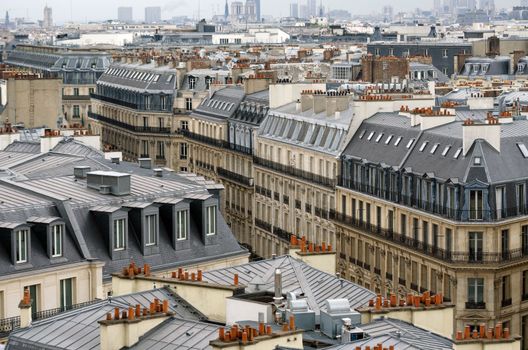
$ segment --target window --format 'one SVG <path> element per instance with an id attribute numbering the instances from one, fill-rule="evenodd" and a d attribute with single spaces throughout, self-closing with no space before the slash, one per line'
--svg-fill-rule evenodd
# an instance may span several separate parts
<path id="1" fill-rule="evenodd" d="M 154 76 L 153 82 L 158 82 L 158 81 L 160 77 L 160 75 L 158 74 Z"/>
<path id="2" fill-rule="evenodd" d="M 447 58 L 448 56 L 448 50 L 447 49 L 443 49 L 443 58 Z"/>
<path id="3" fill-rule="evenodd" d="M 525 212 L 526 205 L 525 192 L 525 185 L 523 184 L 517 184 L 516 187 L 516 192 L 517 196 L 516 197 L 518 214 L 524 214 Z"/>
<path id="4" fill-rule="evenodd" d="M 160 96 L 160 106 L 162 110 L 165 110 L 167 106 L 167 97 L 165 96 Z"/>
<path id="5" fill-rule="evenodd" d="M 521 152 L 524 158 L 528 158 L 528 150 L 525 144 L 523 143 L 518 143 L 517 146 Z"/>
<path id="6" fill-rule="evenodd" d="M 398 137 L 394 144 L 394 146 L 398 146 L 402 139 L 401 135 L 400 137 Z"/>
<path id="7" fill-rule="evenodd" d="M 63 225 L 55 225 L 51 227 L 52 231 L 52 237 L 51 256 L 54 257 L 58 257 L 62 256 L 63 252 Z"/>
<path id="8" fill-rule="evenodd" d="M 214 206 L 210 206 L 206 208 L 206 235 L 215 235 L 216 233 L 216 220 L 217 222 L 216 213 L 217 207 L 215 204 Z"/>
<path id="9" fill-rule="evenodd" d="M 472 261 L 482 261 L 483 257 L 483 233 L 481 232 L 469 232 L 469 260 Z"/>
<path id="10" fill-rule="evenodd" d="M 147 110 L 151 108 L 151 96 L 145 96 L 145 109 L 147 109 Z"/>
<path id="11" fill-rule="evenodd" d="M 193 108 L 193 103 L 192 98 L 186 98 L 185 101 L 186 110 L 189 111 L 191 111 Z"/>
<path id="12" fill-rule="evenodd" d="M 157 241 L 157 215 L 153 214 L 154 215 L 147 215 L 145 218 L 146 223 L 145 224 L 146 231 L 145 240 L 145 245 L 147 246 L 151 246 L 156 245 Z"/>
<path id="13" fill-rule="evenodd" d="M 73 108 L 73 117 L 78 118 L 80 117 L 80 109 L 79 105 L 74 105 Z"/>
<path id="14" fill-rule="evenodd" d="M 483 194 L 481 190 L 471 190 L 470 193 L 470 210 L 469 217 L 470 215 L 470 220 L 482 220 L 483 218 Z"/>
<path id="15" fill-rule="evenodd" d="M 406 146 L 407 149 L 409 149 L 412 145 L 415 139 L 410 139 Z"/>
<path id="16" fill-rule="evenodd" d="M 187 238 L 189 225 L 188 227 L 188 217 L 189 213 L 188 210 L 182 210 L 177 212 L 177 226 L 176 239 L 179 240 L 186 240 Z"/>
<path id="17" fill-rule="evenodd" d="M 528 270 L 524 270 L 522 273 L 522 300 L 528 300 Z"/>
<path id="18" fill-rule="evenodd" d="M 74 91 L 73 95 L 75 96 L 79 96 L 79 88 L 74 88 L 73 91 Z"/>
<path id="19" fill-rule="evenodd" d="M 148 157 L 149 153 L 149 148 L 148 141 L 146 140 L 142 140 L 142 149 L 143 151 L 142 156 L 147 157 Z"/>
<path id="20" fill-rule="evenodd" d="M 189 75 L 188 80 L 189 89 L 195 89 L 196 82 L 196 78 L 192 76 L 190 76 Z"/>
<path id="21" fill-rule="evenodd" d="M 188 121 L 182 121 L 181 120 L 180 125 L 181 130 L 188 130 Z"/>
<path id="22" fill-rule="evenodd" d="M 451 147 L 449 144 L 448 146 L 446 146 L 444 150 L 442 152 L 442 156 L 444 156 L 445 157 L 449 151 Z"/>
<path id="23" fill-rule="evenodd" d="M 431 150 L 430 151 L 431 154 L 434 154 L 436 151 L 439 145 L 440 144 L 434 144 Z"/>
<path id="24" fill-rule="evenodd" d="M 374 135 L 375 133 L 376 132 L 371 132 L 368 137 L 367 140 L 370 141 Z"/>
<path id="25" fill-rule="evenodd" d="M 359 138 L 362 139 L 365 134 L 366 131 L 364 130 L 360 133 Z"/>
<path id="26" fill-rule="evenodd" d="M 70 310 L 72 305 L 73 305 L 73 278 L 68 278 L 70 279 L 66 279 L 60 280 L 60 306 L 61 310 L 65 311 L 66 310 Z"/>
<path id="27" fill-rule="evenodd" d="M 508 258 L 509 250 L 509 230 L 507 229 L 503 229 L 501 232 L 501 250 L 503 258 L 506 259 Z"/>
<path id="28" fill-rule="evenodd" d="M 27 229 L 22 229 L 24 230 L 20 230 L 16 231 L 15 235 L 16 241 L 16 260 L 15 258 L 16 263 L 24 263 L 28 261 L 28 240 L 29 230 Z"/>
<path id="29" fill-rule="evenodd" d="M 379 143 L 379 142 L 383 136 L 385 134 L 381 133 L 376 137 L 376 138 L 375 142 L 378 143 Z"/>
<path id="30" fill-rule="evenodd" d="M 457 150 L 454 155 L 453 158 L 458 159 L 460 154 L 462 150 L 462 148 L 461 148 L 457 149 Z"/>
<path id="31" fill-rule="evenodd" d="M 171 82 L 174 76 L 173 75 L 169 75 L 167 78 L 166 82 L 168 83 Z"/>
<path id="32" fill-rule="evenodd" d="M 210 85 L 213 83 L 214 79 L 214 78 L 208 76 L 208 77 L 205 78 L 206 91 L 210 89 Z"/>
<path id="33" fill-rule="evenodd" d="M 126 219 L 115 219 L 113 225 L 114 225 L 113 229 L 114 229 L 113 235 L 114 235 L 113 249 L 116 251 L 124 250 L 125 248 L 125 231 Z"/>
<path id="34" fill-rule="evenodd" d="M 180 143 L 180 160 L 186 160 L 188 156 L 188 147 L 186 143 Z"/>
<path id="35" fill-rule="evenodd" d="M 483 303 L 484 299 L 484 279 L 482 278 L 468 278 L 468 303 L 474 304 L 478 304 Z"/>
<path id="36" fill-rule="evenodd" d="M 429 142 L 428 141 L 424 141 L 426 142 L 423 142 L 419 149 L 420 152 L 423 152 L 426 147 L 427 146 Z"/>
<path id="37" fill-rule="evenodd" d="M 524 255 L 528 254 L 528 225 L 524 225 L 522 226 L 521 227 L 521 237 L 522 251 Z"/>
<path id="38" fill-rule="evenodd" d="M 157 159 L 165 159 L 165 145 L 164 141 L 158 141 L 157 144 Z"/>
<path id="39" fill-rule="evenodd" d="M 474 157 L 474 165 L 481 165 L 481 157 Z"/>
<path id="40" fill-rule="evenodd" d="M 387 145 L 389 144 L 393 137 L 393 135 L 389 135 L 386 140 L 385 143 Z"/>

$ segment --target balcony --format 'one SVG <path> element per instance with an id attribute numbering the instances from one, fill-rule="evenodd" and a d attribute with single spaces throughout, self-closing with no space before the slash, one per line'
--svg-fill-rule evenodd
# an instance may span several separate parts
<path id="1" fill-rule="evenodd" d="M 89 118 L 109 124 L 115 126 L 131 131 L 139 133 L 144 133 L 165 134 L 170 134 L 171 132 L 170 128 L 160 127 L 156 127 L 136 126 L 116 120 L 91 112 L 88 113 Z"/>
<path id="2" fill-rule="evenodd" d="M 318 175 L 313 173 L 296 168 L 296 167 L 278 163 L 258 157 L 254 157 L 253 160 L 256 165 L 259 165 L 278 172 L 305 180 L 325 187 L 334 188 L 337 184 L 337 180 L 326 177 L 322 175 Z"/>
<path id="3" fill-rule="evenodd" d="M 59 314 L 66 311 L 73 310 L 92 305 L 101 301 L 100 299 L 95 299 L 95 300 L 87 302 L 70 305 L 58 308 L 34 312 L 32 315 L 32 319 L 33 321 L 45 319 Z"/>
<path id="4" fill-rule="evenodd" d="M 225 140 L 217 139 L 198 134 L 197 134 L 185 129 L 180 129 L 176 132 L 190 139 L 212 146 L 226 149 L 234 151 L 248 155 L 252 155 L 252 150 L 253 149 L 233 144 Z"/>
<path id="5" fill-rule="evenodd" d="M 381 239 L 411 249 L 416 252 L 438 259 L 452 263 L 469 264 L 492 264 L 517 261 L 528 257 L 528 247 L 515 249 L 501 252 L 465 252 L 445 250 L 433 245 L 427 244 L 417 239 L 384 228 L 377 225 L 366 222 L 358 218 L 345 215 L 334 210 L 330 210 L 330 218 L 334 223 L 346 226 L 357 230 L 376 239 Z"/>
<path id="6" fill-rule="evenodd" d="M 90 97 L 97 100 L 114 104 L 133 109 L 138 109 L 138 105 L 135 103 L 128 102 L 117 99 L 104 96 L 93 93 L 89 95 L 91 96 Z"/>
<path id="7" fill-rule="evenodd" d="M 219 176 L 224 178 L 228 180 L 231 180 L 240 184 L 247 187 L 252 187 L 253 185 L 253 178 L 250 178 L 231 171 L 227 170 L 223 168 L 217 168 L 217 172 Z"/>
<path id="8" fill-rule="evenodd" d="M 272 232 L 272 228 L 271 224 L 260 219 L 255 219 L 255 226 L 263 230 L 271 233 Z"/>
<path id="9" fill-rule="evenodd" d="M 465 303 L 465 308 L 468 309 L 486 309 L 486 303 L 484 302 L 479 302 L 469 301 Z"/>
<path id="10" fill-rule="evenodd" d="M 285 241 L 290 242 L 290 241 L 292 234 L 278 227 L 273 227 L 273 234 L 274 234 L 279 238 Z"/>
<path id="11" fill-rule="evenodd" d="M 6 338 L 11 332 L 16 330 L 20 328 L 20 316 L 16 316 L 16 317 L 7 318 L 3 319 L 0 319 L 0 338 Z"/>
<path id="12" fill-rule="evenodd" d="M 62 100 L 65 101 L 80 101 L 89 102 L 91 97 L 90 95 L 62 95 Z"/>
<path id="13" fill-rule="evenodd" d="M 214 171 L 214 166 L 208 163 L 198 160 L 195 161 L 196 166 L 207 170 Z"/>
<path id="14" fill-rule="evenodd" d="M 267 197 L 271 199 L 271 190 L 269 190 L 261 186 L 256 185 L 255 188 L 256 193 L 260 194 Z"/>

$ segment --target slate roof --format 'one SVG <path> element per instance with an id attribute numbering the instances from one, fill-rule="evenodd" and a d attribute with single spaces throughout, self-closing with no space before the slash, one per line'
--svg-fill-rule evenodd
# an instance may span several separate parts
<path id="1" fill-rule="evenodd" d="M 204 319 L 203 315 L 177 295 L 165 288 L 161 288 L 107 299 L 75 310 L 64 312 L 44 320 L 34 322 L 31 327 L 18 330 L 10 335 L 6 350 L 14 350 L 30 348 L 35 349 L 81 350 L 100 349 L 100 334 L 98 321 L 105 319 L 106 314 L 113 311 L 116 306 L 123 309 L 139 304 L 143 307 L 148 308 L 151 302 L 156 298 L 160 300 L 169 300 L 169 310 L 174 312 L 176 317 L 185 321 L 169 319 L 155 328 L 153 332 L 147 335 L 147 339 L 156 339 L 157 333 L 167 329 L 177 329 L 179 323 L 183 328 L 184 324 L 197 325 L 197 321 Z M 140 339 L 137 349 L 146 348 L 140 346 L 144 339 Z"/>
<path id="2" fill-rule="evenodd" d="M 409 118 L 395 113 L 379 113 L 363 122 L 343 152 L 344 156 L 376 164 L 390 166 L 420 175 L 429 174 L 440 180 L 457 179 L 461 182 L 470 182 L 477 179 L 489 183 L 497 183 L 528 178 L 528 158 L 524 157 L 518 145 L 523 144 L 528 145 L 528 120 L 516 120 L 512 123 L 501 124 L 501 136 L 500 153 L 482 139 L 476 140 L 465 156 L 461 150 L 463 145 L 462 134 L 463 123 L 458 116 L 453 122 L 427 130 L 421 131 L 419 126 L 411 127 Z M 473 163 L 473 159 L 476 155 L 482 158 L 482 165 L 477 167 Z M 406 148 L 411 139 L 415 139 L 410 148 Z M 397 146 L 396 142 L 400 136 L 402 138 Z M 387 143 L 390 136 L 391 140 Z"/>
<path id="3" fill-rule="evenodd" d="M 68 53 L 55 50 L 54 52 L 45 52 L 45 49 L 38 51 L 39 50 L 30 51 L 23 49 L 15 49 L 9 53 L 5 62 L 11 65 L 30 68 L 39 69 L 51 72 L 70 71 L 89 71 L 102 72 L 110 65 L 110 55 L 104 53 L 82 52 Z"/>
<path id="4" fill-rule="evenodd" d="M 41 149 L 40 142 L 28 141 L 14 141 L 6 147 L 4 149 L 5 152 L 10 152 L 27 153 L 36 154 L 40 153 Z"/>
<path id="5" fill-rule="evenodd" d="M 393 345 L 395 350 L 449 350 L 453 349 L 453 343 L 451 340 L 406 322 L 394 319 L 380 318 L 370 323 L 360 325 L 360 328 L 369 335 L 369 338 L 344 344 L 328 347 L 327 350 L 355 350 L 357 346 L 364 348 L 369 345 L 372 349 L 376 344 L 382 344 L 383 348 Z"/>
<path id="6" fill-rule="evenodd" d="M 137 63 L 126 64 L 124 63 L 114 63 L 103 73 L 96 83 L 99 85 L 114 87 L 121 89 L 140 92 L 163 93 L 170 95 L 175 93 L 177 85 L 176 70 L 168 66 L 158 66 L 154 63 L 145 64 Z"/>
<path id="7" fill-rule="evenodd" d="M 53 152 L 66 154 L 71 155 L 75 155 L 91 157 L 96 158 L 104 158 L 104 153 L 97 149 L 87 145 L 84 143 L 76 140 L 70 137 L 71 138 L 65 138 L 58 143 L 52 150 Z"/>
<path id="8" fill-rule="evenodd" d="M 202 117 L 208 117 L 216 119 L 226 119 L 232 117 L 233 115 L 244 98 L 245 94 L 243 90 L 237 87 L 226 87 L 216 91 L 209 97 L 205 98 L 202 102 L 191 114 Z"/>
<path id="9" fill-rule="evenodd" d="M 327 299 L 345 298 L 349 300 L 352 308 L 358 308 L 367 304 L 376 295 L 365 288 L 346 280 L 341 279 L 312 267 L 290 256 L 286 255 L 272 259 L 263 260 L 237 266 L 204 272 L 204 280 L 218 284 L 230 284 L 236 272 L 239 276 L 240 283 L 247 286 L 246 293 L 267 291 L 274 292 L 274 277 L 275 269 L 280 269 L 282 273 L 283 294 L 293 292 L 299 295 L 303 294 L 307 299 L 309 307 L 318 314 Z"/>

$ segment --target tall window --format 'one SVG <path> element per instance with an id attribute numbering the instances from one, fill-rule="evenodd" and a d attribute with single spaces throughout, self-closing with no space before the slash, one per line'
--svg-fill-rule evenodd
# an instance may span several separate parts
<path id="1" fill-rule="evenodd" d="M 29 230 L 26 229 L 22 230 L 16 231 L 15 235 L 16 241 L 16 263 L 22 263 L 27 262 L 28 258 L 28 240 Z"/>
<path id="2" fill-rule="evenodd" d="M 180 128 L 183 130 L 188 130 L 188 121 L 181 121 L 180 124 Z"/>
<path id="3" fill-rule="evenodd" d="M 482 209 L 483 211 L 483 194 L 481 190 L 471 190 L 470 193 L 470 211 L 469 216 L 471 220 L 482 220 L 483 216 Z"/>
<path id="4" fill-rule="evenodd" d="M 528 270 L 524 270 L 522 273 L 522 300 L 528 300 Z"/>
<path id="5" fill-rule="evenodd" d="M 525 185 L 523 184 L 517 184 L 516 188 L 517 192 L 517 210 L 519 214 L 521 214 L 525 213 L 526 204 L 525 191 Z"/>
<path id="6" fill-rule="evenodd" d="M 400 233 L 402 236 L 406 236 L 407 234 L 407 219 L 405 214 L 401 214 L 400 219 Z"/>
<path id="7" fill-rule="evenodd" d="M 188 156 L 188 147 L 187 143 L 180 143 L 180 159 L 182 160 L 186 160 Z"/>
<path id="8" fill-rule="evenodd" d="M 453 217 L 455 213 L 456 204 L 455 197 L 455 188 L 451 187 L 448 187 L 447 192 L 447 214 L 449 217 Z"/>
<path id="9" fill-rule="evenodd" d="M 165 110 L 167 106 L 167 97 L 165 96 L 160 96 L 160 106 L 162 110 Z"/>
<path id="10" fill-rule="evenodd" d="M 79 105 L 74 105 L 73 108 L 73 117 L 77 117 L 76 118 L 80 117 L 80 109 Z"/>
<path id="11" fill-rule="evenodd" d="M 157 158 L 160 159 L 165 159 L 165 145 L 164 141 L 158 141 L 157 144 Z"/>
<path id="12" fill-rule="evenodd" d="M 153 214 L 154 215 L 148 215 L 145 217 L 146 225 L 145 223 L 146 228 L 145 243 L 148 246 L 156 245 L 157 241 L 157 215 Z"/>
<path id="13" fill-rule="evenodd" d="M 124 250 L 125 248 L 125 231 L 126 219 L 116 219 L 113 224 L 114 236 L 113 248 L 115 251 Z"/>
<path id="14" fill-rule="evenodd" d="M 74 93 L 73 92 L 74 96 L 79 96 L 79 88 L 75 88 L 73 89 Z"/>
<path id="15" fill-rule="evenodd" d="M 468 278 L 468 302 L 474 304 L 484 303 L 484 279 L 482 278 Z"/>
<path id="16" fill-rule="evenodd" d="M 58 257 L 62 256 L 63 252 L 63 225 L 55 225 L 53 226 L 52 227 L 52 240 L 51 253 L 52 257 Z"/>
<path id="17" fill-rule="evenodd" d="M 192 76 L 189 76 L 188 79 L 189 89 L 195 89 L 196 83 L 196 78 Z"/>
<path id="18" fill-rule="evenodd" d="M 429 244 L 429 223 L 426 221 L 422 221 L 422 231 L 423 235 L 422 235 L 424 247 L 427 247 Z"/>
<path id="19" fill-rule="evenodd" d="M 70 279 L 66 279 L 60 280 L 60 306 L 62 310 L 69 310 L 73 304 L 73 278 L 68 278 Z"/>
<path id="20" fill-rule="evenodd" d="M 217 219 L 216 214 L 217 207 L 215 204 L 214 206 L 210 206 L 206 208 L 206 235 L 215 235 L 216 233 L 216 223 Z"/>
<path id="21" fill-rule="evenodd" d="M 507 275 L 502 277 L 502 305 L 503 307 L 511 305 L 511 279 L 510 275 Z"/>
<path id="22" fill-rule="evenodd" d="M 206 91 L 207 90 L 211 89 L 210 88 L 211 83 L 214 81 L 214 78 L 208 76 L 208 77 L 205 78 Z"/>
<path id="23" fill-rule="evenodd" d="M 481 232 L 469 232 L 469 260 L 472 261 L 482 261 L 483 257 L 483 233 Z"/>
<path id="24" fill-rule="evenodd" d="M 521 226 L 521 237 L 522 243 L 521 241 L 522 246 L 522 250 L 523 254 L 528 254 L 528 225 L 525 225 Z"/>
<path id="25" fill-rule="evenodd" d="M 149 95 L 145 96 L 145 109 L 147 109 L 147 110 L 151 108 L 151 96 L 147 96 Z"/>
<path id="26" fill-rule="evenodd" d="M 142 140 L 142 156 L 144 156 L 148 157 L 149 153 L 149 148 L 148 141 L 146 140 Z"/>
<path id="27" fill-rule="evenodd" d="M 445 249 L 447 253 L 450 253 L 452 249 L 452 229 L 450 228 L 446 228 L 445 231 Z"/>
<path id="28" fill-rule="evenodd" d="M 189 213 L 188 210 L 182 210 L 177 212 L 177 234 L 176 236 L 177 240 L 183 240 L 187 239 L 188 231 L 189 227 L 188 222 L 188 217 Z"/>
<path id="29" fill-rule="evenodd" d="M 507 259 L 508 258 L 509 250 L 509 230 L 507 229 L 505 229 L 501 231 L 501 250 L 503 259 Z"/>
<path id="30" fill-rule="evenodd" d="M 192 98 L 186 98 L 185 101 L 185 106 L 187 107 L 185 107 L 187 111 L 191 111 L 193 108 L 193 103 Z"/>

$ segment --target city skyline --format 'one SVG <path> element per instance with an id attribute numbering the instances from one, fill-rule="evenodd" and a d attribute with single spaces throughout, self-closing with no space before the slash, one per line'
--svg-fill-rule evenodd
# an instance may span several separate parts
<path id="1" fill-rule="evenodd" d="M 59 24 L 72 20 L 77 22 L 96 21 L 112 19 L 117 19 L 117 8 L 123 6 L 131 6 L 125 0 L 94 0 L 89 3 L 82 3 L 64 0 L 50 0 L 37 2 L 30 0 L 4 0 L 0 11 L 9 11 L 11 18 L 28 18 L 34 20 L 42 20 L 42 9 L 47 5 L 53 8 L 54 21 Z M 225 2 L 221 0 L 210 0 L 192 1 L 186 0 L 158 1 L 136 0 L 133 7 L 134 20 L 139 21 L 144 20 L 144 7 L 159 6 L 163 9 L 161 14 L 163 20 L 179 16 L 183 16 L 207 18 L 216 15 L 223 15 Z M 421 2 L 414 0 L 401 0 L 397 7 L 389 0 L 374 0 L 366 4 L 344 4 L 338 0 L 324 0 L 323 5 L 331 9 L 342 9 L 350 11 L 354 15 L 370 14 L 386 5 L 392 5 L 395 12 L 414 10 L 420 4 L 425 11 L 433 8 L 433 1 L 428 1 L 425 5 Z M 288 16 L 290 11 L 290 3 L 276 0 L 262 1 L 262 15 L 283 16 Z M 519 0 L 501 0 L 500 4 L 496 3 L 497 9 L 510 7 L 521 4 Z M 304 1 L 295 1 L 301 5 Z"/>

